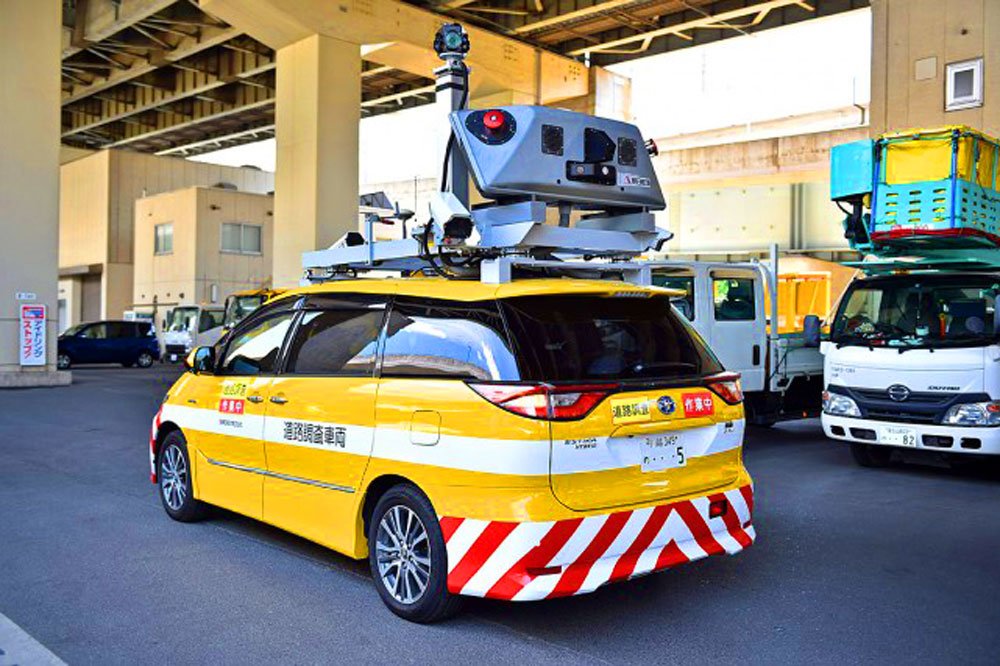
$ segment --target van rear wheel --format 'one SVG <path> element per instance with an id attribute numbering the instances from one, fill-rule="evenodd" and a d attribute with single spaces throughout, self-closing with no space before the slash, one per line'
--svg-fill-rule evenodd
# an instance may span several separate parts
<path id="1" fill-rule="evenodd" d="M 889 447 L 853 442 L 851 445 L 851 452 L 856 462 L 863 467 L 871 467 L 875 468 L 888 466 L 891 461 L 892 451 Z"/>
<path id="2" fill-rule="evenodd" d="M 413 485 L 401 484 L 389 489 L 378 501 L 369 522 L 368 531 L 369 561 L 373 579 L 379 595 L 392 612 L 407 620 L 419 623 L 429 623 L 441 620 L 453 614 L 458 608 L 461 599 L 447 591 L 447 553 L 439 521 L 428 498 Z"/>

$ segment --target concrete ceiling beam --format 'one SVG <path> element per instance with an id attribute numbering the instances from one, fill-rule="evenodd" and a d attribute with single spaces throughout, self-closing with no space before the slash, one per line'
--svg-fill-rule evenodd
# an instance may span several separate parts
<path id="1" fill-rule="evenodd" d="M 430 11 L 392 0 L 368 0 L 362 3 L 332 3 L 321 0 L 201 0 L 203 10 L 239 28 L 272 48 L 280 49 L 316 33 L 360 46 L 363 59 L 426 77 L 441 64 L 431 47 L 436 30 L 449 19 Z M 587 68 L 580 62 L 471 25 L 466 25 L 473 46 L 467 62 L 473 70 L 473 94 L 482 95 L 507 89 L 528 95 L 540 103 L 551 103 L 588 94 L 589 90 Z"/>
<path id="2" fill-rule="evenodd" d="M 78 4 L 77 10 L 82 14 L 77 17 L 76 26 L 63 28 L 63 41 L 62 58 L 64 59 L 81 51 L 85 43 L 99 42 L 130 26 L 155 14 L 174 4 L 178 0 L 89 0 Z"/>

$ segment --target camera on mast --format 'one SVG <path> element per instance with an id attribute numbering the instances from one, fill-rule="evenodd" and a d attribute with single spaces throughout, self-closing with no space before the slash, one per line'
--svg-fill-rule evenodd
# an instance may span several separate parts
<path id="1" fill-rule="evenodd" d="M 446 61 L 453 60 L 464 60 L 470 49 L 470 41 L 467 33 L 460 23 L 446 23 L 441 26 L 435 36 L 433 47 L 439 58 Z"/>

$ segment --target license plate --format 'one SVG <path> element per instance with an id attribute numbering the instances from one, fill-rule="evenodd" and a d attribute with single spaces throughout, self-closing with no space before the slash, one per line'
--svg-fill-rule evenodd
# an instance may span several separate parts
<path id="1" fill-rule="evenodd" d="M 678 435 L 659 435 L 643 437 L 640 442 L 641 454 L 641 471 L 650 472 L 682 467 L 686 466 L 687 459 L 685 449 L 679 439 Z"/>
<path id="2" fill-rule="evenodd" d="M 917 435 L 915 430 L 911 428 L 899 427 L 884 427 L 880 429 L 879 438 L 880 443 L 900 446 L 913 447 L 917 447 Z"/>
<path id="3" fill-rule="evenodd" d="M 178 356 L 175 354 L 170 354 L 169 359 L 171 362 L 175 362 L 178 360 Z"/>

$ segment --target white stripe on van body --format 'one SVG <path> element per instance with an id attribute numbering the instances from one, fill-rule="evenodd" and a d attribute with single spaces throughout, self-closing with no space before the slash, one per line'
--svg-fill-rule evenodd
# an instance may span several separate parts
<path id="1" fill-rule="evenodd" d="M 230 414 L 208 409 L 167 403 L 163 405 L 161 422 L 175 422 L 182 429 L 189 429 L 221 435 L 245 437 L 245 432 L 260 431 L 262 418 L 265 442 L 324 450 L 334 454 L 344 453 L 463 471 L 526 476 L 547 476 L 550 472 L 549 440 L 518 440 L 463 436 L 442 433 L 436 445 L 412 444 L 408 430 L 330 422 L 245 414 Z M 597 438 L 602 444 L 569 457 L 560 456 L 552 460 L 551 474 L 568 474 L 628 468 L 641 464 L 637 438 L 606 438 Z M 689 458 L 715 454 L 738 448 L 742 443 L 743 423 L 740 419 L 727 430 L 724 423 L 686 430 L 672 431 L 683 445 Z M 283 438 L 285 422 L 345 428 L 344 448 L 321 443 L 287 440 Z M 554 447 L 563 445 L 562 440 L 555 440 Z"/>

